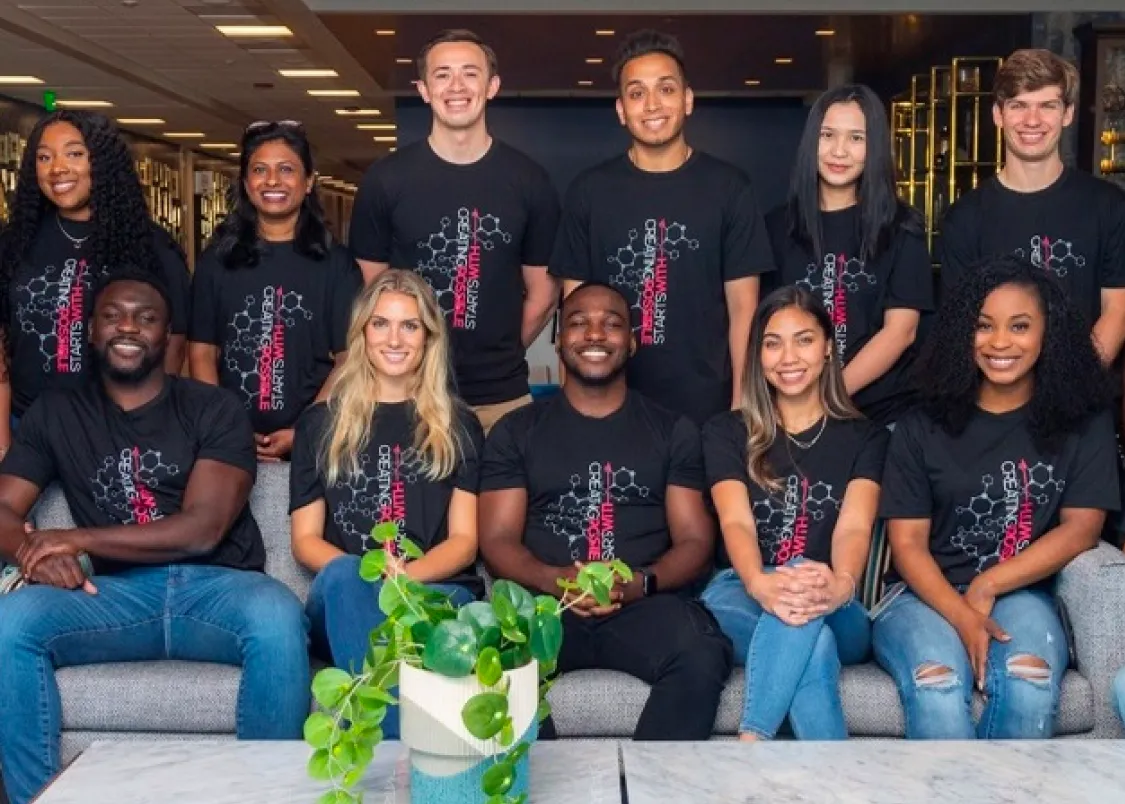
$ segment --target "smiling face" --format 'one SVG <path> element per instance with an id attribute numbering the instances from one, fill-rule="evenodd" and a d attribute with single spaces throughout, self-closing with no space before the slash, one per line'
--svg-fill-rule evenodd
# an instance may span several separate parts
<path id="1" fill-rule="evenodd" d="M 557 349 L 569 377 L 583 386 L 605 386 L 621 378 L 634 348 L 628 305 L 620 295 L 604 287 L 590 287 L 573 291 L 564 302 Z"/>
<path id="2" fill-rule="evenodd" d="M 306 173 L 299 155 L 284 141 L 277 140 L 262 143 L 248 159 L 244 184 L 248 197 L 260 216 L 273 219 L 296 218 L 307 194 L 312 191 L 314 178 Z"/>
<path id="3" fill-rule="evenodd" d="M 800 397 L 817 388 L 826 363 L 831 356 L 833 347 L 813 315 L 796 307 L 788 307 L 780 310 L 770 317 L 765 326 L 760 357 L 763 374 L 767 382 L 779 396 L 794 398 Z"/>
<path id="4" fill-rule="evenodd" d="M 487 54 L 480 46 L 469 42 L 446 42 L 434 46 L 426 56 L 425 79 L 417 84 L 418 91 L 426 103 L 430 105 L 436 122 L 449 130 L 465 130 L 477 125 L 483 118 L 487 101 L 496 96 L 500 86 L 499 76 L 490 74 Z"/>
<path id="5" fill-rule="evenodd" d="M 986 297 L 978 317 L 974 341 L 974 358 L 987 383 L 1007 391 L 1024 387 L 1029 399 L 1034 368 L 1042 349 L 1046 320 L 1039 297 L 1031 288 L 1011 284 L 998 287 Z"/>
<path id="6" fill-rule="evenodd" d="M 136 385 L 150 376 L 154 370 L 163 365 L 169 334 L 168 310 L 164 299 L 157 290 L 145 282 L 123 280 L 113 282 L 98 295 L 93 313 L 90 336 L 92 347 L 106 376 L 112 381 L 127 385 Z"/>
<path id="7" fill-rule="evenodd" d="M 623 66 L 620 77 L 620 96 L 616 104 L 619 120 L 626 128 L 636 143 L 653 148 L 659 148 L 680 139 L 686 118 L 691 114 L 693 107 L 693 93 L 685 84 L 684 77 L 675 59 L 663 53 L 655 52 L 632 59 Z"/>
<path id="8" fill-rule="evenodd" d="M 821 127 L 818 149 L 818 169 L 821 184 L 835 188 L 855 187 L 863 172 L 866 159 L 866 118 L 858 103 L 852 101 L 832 104 L 826 111 Z"/>
<path id="9" fill-rule="evenodd" d="M 92 189 L 92 175 L 89 151 L 81 132 L 69 122 L 59 121 L 44 127 L 35 155 L 38 186 L 46 198 L 66 217 L 77 219 L 87 217 Z"/>
<path id="10" fill-rule="evenodd" d="M 395 380 L 413 376 L 418 370 L 425 355 L 427 334 L 417 302 L 412 296 L 392 291 L 385 291 L 378 298 L 364 331 L 366 354 L 377 374 L 384 378 Z"/>
<path id="11" fill-rule="evenodd" d="M 1038 162 L 1058 157 L 1060 141 L 1063 129 L 1073 121 L 1075 107 L 1066 105 L 1061 86 L 1048 86 L 1037 90 L 1024 92 L 993 106 L 993 118 L 995 125 L 1001 128 L 1008 157 L 1024 162 Z"/>

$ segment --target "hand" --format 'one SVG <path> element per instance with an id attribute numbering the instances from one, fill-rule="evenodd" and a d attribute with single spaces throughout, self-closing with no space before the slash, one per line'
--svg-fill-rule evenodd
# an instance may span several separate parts
<path id="1" fill-rule="evenodd" d="M 970 606 L 966 605 L 954 625 L 966 649 L 977 685 L 978 690 L 984 691 L 985 674 L 989 648 L 991 639 L 1007 643 L 1011 638 L 995 621 Z"/>
<path id="2" fill-rule="evenodd" d="M 73 556 L 60 554 L 47 557 L 40 562 L 33 573 L 28 579 L 33 583 L 53 586 L 57 588 L 73 590 L 80 588 L 89 594 L 97 594 L 97 589 L 85 574 L 77 558 Z"/>
<path id="3" fill-rule="evenodd" d="M 571 605 L 569 610 L 582 617 L 596 617 L 605 616 L 615 612 L 621 608 L 624 592 L 621 586 L 616 584 L 610 591 L 610 604 L 606 606 L 601 606 L 594 597 L 577 591 L 569 591 L 564 594 L 561 599 L 564 606 Z M 562 576 L 573 583 L 584 564 L 575 560 L 573 568 L 568 568 Z"/>
<path id="4" fill-rule="evenodd" d="M 772 572 L 762 572 L 751 581 L 747 588 L 748 593 L 766 610 L 790 626 L 801 626 L 826 612 L 828 597 L 823 580 L 818 578 L 818 572 L 800 571 L 800 567 L 781 566 Z"/>
<path id="5" fill-rule="evenodd" d="M 963 600 L 973 609 L 985 617 L 990 617 L 995 601 L 995 591 L 984 575 L 978 575 L 970 584 L 963 596 Z"/>
<path id="6" fill-rule="evenodd" d="M 255 434 L 257 459 L 262 462 L 279 462 L 291 452 L 294 435 L 294 429 L 286 428 L 267 435 Z"/>
<path id="7" fill-rule="evenodd" d="M 38 564 L 49 556 L 60 555 L 69 556 L 76 559 L 79 553 L 83 552 L 82 538 L 85 533 L 79 529 L 34 531 L 29 524 L 25 524 L 26 537 L 15 554 L 25 576 L 33 577 Z"/>
<path id="8" fill-rule="evenodd" d="M 401 556 L 395 555 L 390 550 L 386 550 L 387 555 L 386 564 L 384 571 L 384 576 L 390 580 L 402 574 L 406 574 L 406 560 Z"/>

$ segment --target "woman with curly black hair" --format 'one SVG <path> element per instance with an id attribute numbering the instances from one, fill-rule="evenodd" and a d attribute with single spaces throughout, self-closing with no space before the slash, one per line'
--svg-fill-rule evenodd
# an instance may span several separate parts
<path id="1" fill-rule="evenodd" d="M 895 582 L 875 611 L 873 642 L 877 661 L 893 675 L 904 706 L 908 738 L 1046 739 L 1053 735 L 1061 682 L 1068 663 L 1067 638 L 1052 595 L 1054 575 L 1074 557 L 1097 544 L 1107 511 L 1119 508 L 1115 436 L 1109 408 L 1110 387 L 1085 323 L 1053 275 L 1015 256 L 989 259 L 962 276 L 943 306 L 919 368 L 925 380 L 921 408 L 900 420 L 892 438 L 884 474 L 880 514 L 887 520 Z M 987 699 L 979 724 L 972 721 L 973 687 Z"/>
<path id="2" fill-rule="evenodd" d="M 193 377 L 234 391 L 247 407 L 256 435 L 259 461 L 278 461 L 291 452 L 296 418 L 324 392 L 334 364 L 344 357 L 351 305 L 363 282 L 359 269 L 343 247 L 332 244 L 317 195 L 311 146 L 302 126 L 295 121 L 252 123 L 243 134 L 239 180 L 231 186 L 232 208 L 197 265 L 193 288 L 193 315 L 190 338 L 190 361 Z"/>
<path id="3" fill-rule="evenodd" d="M 151 221 L 129 149 L 112 122 L 100 114 L 80 111 L 58 111 L 43 118 L 33 127 L 23 158 L 9 221 L 0 239 L 0 328 L 5 338 L 6 377 L 0 384 L 0 449 L 5 450 L 10 442 L 10 426 L 44 389 L 72 387 L 89 376 L 91 358 L 86 327 L 90 292 L 97 279 L 121 266 L 134 265 L 160 273 L 172 296 L 172 336 L 166 356 L 166 370 L 178 374 L 184 359 L 184 334 L 187 328 L 190 280 L 182 257 L 170 238 Z"/>

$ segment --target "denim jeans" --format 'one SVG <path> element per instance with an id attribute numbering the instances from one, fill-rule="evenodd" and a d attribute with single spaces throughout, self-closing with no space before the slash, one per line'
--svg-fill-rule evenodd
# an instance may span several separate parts
<path id="1" fill-rule="evenodd" d="M 240 739 L 300 739 L 309 708 L 309 670 L 306 627 L 299 600 L 286 586 L 262 573 L 209 566 L 182 564 L 134 569 L 92 578 L 98 594 L 34 584 L 0 598 L 0 652 L 4 676 L 0 688 L 0 760 L 11 804 L 26 804 L 60 769 L 61 702 L 55 676 L 55 668 L 98 663 L 170 659 L 240 665 L 243 669 L 237 702 L 236 731 Z"/>
<path id="2" fill-rule="evenodd" d="M 975 682 L 968 655 L 955 627 L 907 589 L 876 615 L 873 628 L 873 644 L 877 662 L 893 676 L 905 711 L 906 735 L 908 739 L 1028 739 L 1053 737 L 1061 684 L 1069 659 L 1067 639 L 1053 597 L 1043 590 L 1023 589 L 997 598 L 990 616 L 1011 638 L 1009 642 L 990 641 L 985 673 L 984 693 L 987 701 L 978 725 L 972 722 L 972 695 Z M 1018 668 L 1020 657 L 1033 657 L 1043 660 L 1049 669 Z M 934 665 L 950 670 L 934 675 L 921 672 Z"/>
<path id="3" fill-rule="evenodd" d="M 310 589 L 306 606 L 314 648 L 337 667 L 353 672 L 361 671 L 369 645 L 369 633 L 387 618 L 378 606 L 381 583 L 368 583 L 359 576 L 360 556 L 342 555 L 333 560 L 318 573 Z M 453 604 L 458 607 L 472 601 L 474 597 L 470 590 L 459 584 L 427 584 L 429 588 L 450 595 Z M 382 725 L 384 738 L 390 740 L 399 738 L 399 715 L 397 706 L 390 706 Z"/>
<path id="4" fill-rule="evenodd" d="M 855 599 L 825 617 L 818 618 L 802 626 L 790 626 L 764 610 L 747 592 L 741 579 L 732 568 L 716 574 L 702 595 L 702 599 L 733 644 L 736 661 L 746 667 L 744 706 L 739 730 L 766 739 L 773 739 L 787 714 L 795 735 L 802 740 L 846 740 L 847 733 L 838 687 L 840 666 L 859 663 L 865 659 L 870 649 L 870 628 L 866 612 Z"/>
<path id="5" fill-rule="evenodd" d="M 1120 719 L 1125 723 L 1125 666 L 1116 674 L 1112 688 L 1112 696 L 1115 709 Z"/>

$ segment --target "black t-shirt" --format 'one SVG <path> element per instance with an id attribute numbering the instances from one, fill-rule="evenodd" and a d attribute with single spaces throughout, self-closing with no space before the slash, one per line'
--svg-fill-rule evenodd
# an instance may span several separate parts
<path id="1" fill-rule="evenodd" d="M 528 498 L 524 543 L 536 558 L 550 566 L 570 566 L 575 561 L 604 561 L 619 559 L 633 567 L 649 566 L 671 548 L 665 504 L 669 484 L 702 491 L 704 482 L 700 434 L 695 424 L 630 390 L 623 407 L 605 418 L 589 418 L 577 412 L 562 393 L 509 413 L 495 425 L 487 440 L 481 474 L 481 492 L 524 487 Z"/>
<path id="2" fill-rule="evenodd" d="M 437 482 L 426 478 L 427 464 L 414 448 L 415 417 L 413 403 L 379 404 L 366 449 L 359 456 L 360 474 L 343 476 L 329 486 L 319 460 L 329 420 L 327 405 L 320 402 L 303 413 L 297 423 L 290 478 L 290 513 L 322 498 L 326 502 L 324 539 L 347 553 L 361 556 L 376 545 L 369 536 L 374 525 L 395 521 L 400 532 L 426 552 L 447 538 L 448 510 L 455 488 L 477 495 L 480 460 L 485 442 L 478 418 L 468 408 L 458 407 L 457 438 L 463 456 L 454 474 Z M 483 594 L 483 580 L 470 570 L 447 580 L 469 586 L 477 596 Z"/>
<path id="3" fill-rule="evenodd" d="M 821 299 L 833 322 L 838 353 L 846 366 L 882 327 L 886 310 L 902 308 L 926 312 L 933 310 L 933 281 L 930 257 L 923 236 L 900 227 L 886 250 L 870 264 L 860 258 L 859 211 L 857 206 L 838 211 L 821 213 L 823 255 L 814 258 L 809 248 L 793 240 L 788 232 L 787 209 L 783 206 L 769 212 L 766 222 L 778 270 L 765 278 L 770 289 L 788 285 L 800 285 Z M 912 396 L 907 374 L 915 352 L 911 347 L 883 376 L 859 391 L 853 400 L 868 418 L 884 423 L 893 421 L 909 406 Z"/>
<path id="4" fill-rule="evenodd" d="M 266 243 L 258 266 L 228 270 L 211 249 L 204 253 L 197 264 L 193 286 L 193 310 L 190 340 L 219 346 L 219 385 L 233 391 L 247 407 L 255 432 L 266 434 L 293 426 L 302 410 L 312 403 L 333 368 L 333 354 L 345 351 L 352 302 L 362 285 L 362 274 L 345 249 L 336 245 L 322 261 L 298 254 L 291 243 Z"/>
<path id="5" fill-rule="evenodd" d="M 880 514 L 885 519 L 931 519 L 930 550 L 947 580 L 954 585 L 964 585 L 992 566 L 1015 555 L 1058 523 L 1061 508 L 1118 509 L 1120 503 L 1117 478 L 1116 442 L 1111 414 L 1103 413 L 1090 420 L 1080 431 L 1070 436 L 1055 455 L 1042 454 L 1035 448 L 1027 427 L 1027 407 L 1000 415 L 977 410 L 963 433 L 954 439 L 921 411 L 912 412 L 898 422 L 891 438 L 881 493 Z"/>
<path id="6" fill-rule="evenodd" d="M 237 399 L 227 391 L 183 377 L 169 377 L 158 397 L 139 408 L 126 412 L 109 399 L 96 379 L 73 391 L 46 390 L 25 413 L 0 472 L 27 480 L 43 490 L 56 480 L 61 486 L 77 527 L 89 528 L 142 524 L 179 513 L 194 465 L 200 460 L 210 460 L 234 466 L 256 477 L 256 451 L 249 422 Z M 264 567 L 265 553 L 260 532 L 247 504 L 217 547 L 208 555 L 182 559 L 184 563 L 206 564 L 258 571 Z M 97 574 L 119 572 L 134 565 L 92 557 Z"/>
<path id="7" fill-rule="evenodd" d="M 732 374 L 728 336 L 730 327 L 723 287 L 726 282 L 767 272 L 773 268 L 768 238 L 749 178 L 739 169 L 697 150 L 680 169 L 664 173 L 646 172 L 635 167 L 627 156 L 619 156 L 587 171 L 575 180 L 568 191 L 560 231 L 550 268 L 552 274 L 568 280 L 608 282 L 622 291 L 630 303 L 638 350 L 629 365 L 629 385 L 672 410 L 688 416 L 700 425 L 717 413 L 731 408 Z"/>
<path id="8" fill-rule="evenodd" d="M 14 273 L 10 292 L 10 307 L 6 314 L 7 331 L 12 339 L 11 385 L 13 414 L 21 415 L 41 392 L 48 389 L 68 389 L 80 386 L 92 375 L 88 328 L 93 289 L 105 272 L 105 266 L 92 266 L 92 222 L 66 221 L 63 225 L 70 236 L 84 241 L 79 248 L 63 234 L 55 217 L 49 214 L 44 218 L 27 258 Z M 171 327 L 173 334 L 185 334 L 189 323 L 190 277 L 180 252 L 165 233 L 152 223 L 154 247 L 162 268 L 161 276 L 172 298 Z"/>
<path id="9" fill-rule="evenodd" d="M 1016 253 L 1031 260 L 1033 264 L 1053 272 L 1067 289 L 1071 298 L 1093 327 L 1101 312 L 1100 289 L 1125 287 L 1125 195 L 1116 185 L 1068 167 L 1054 184 L 1040 192 L 1022 193 L 1005 188 L 995 176 L 959 199 L 942 220 L 939 250 L 943 296 L 975 260 L 990 255 Z"/>
<path id="10" fill-rule="evenodd" d="M 437 157 L 426 140 L 407 146 L 372 165 L 362 181 L 354 206 L 349 237 L 352 254 L 360 260 L 390 263 L 390 267 L 415 269 L 435 291 L 452 333 L 455 371 L 460 394 L 471 406 L 509 401 L 528 393 L 528 371 L 521 333 L 524 296 L 523 266 L 546 266 L 558 227 L 559 200 L 545 169 L 516 149 L 495 140 L 486 155 L 472 164 L 456 165 Z"/>
<path id="11" fill-rule="evenodd" d="M 746 426 L 740 411 L 728 411 L 713 418 L 703 429 L 704 464 L 709 487 L 731 480 L 743 483 L 748 490 L 763 563 L 772 567 L 801 556 L 830 565 L 832 536 L 848 484 L 854 479 L 867 479 L 880 484 L 889 433 L 886 428 L 866 420 L 827 420 L 819 437 L 809 449 L 801 449 L 780 432 L 767 456 L 770 471 L 783 485 L 782 491 L 774 492 L 755 484 L 749 477 Z M 812 441 L 820 430 L 820 422 L 794 438 L 804 443 Z M 730 566 L 725 548 L 720 550 L 720 565 Z"/>

